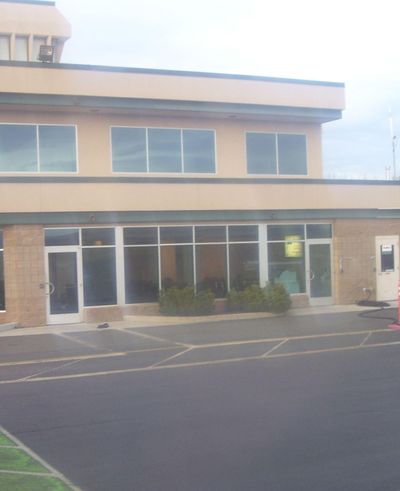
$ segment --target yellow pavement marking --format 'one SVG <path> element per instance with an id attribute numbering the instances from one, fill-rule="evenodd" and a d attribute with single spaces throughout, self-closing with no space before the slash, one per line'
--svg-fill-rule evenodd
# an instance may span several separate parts
<path id="1" fill-rule="evenodd" d="M 41 382 L 59 380 L 75 379 L 92 377 L 105 376 L 116 374 L 147 372 L 181 368 L 187 368 L 201 366 L 208 366 L 247 361 L 256 360 L 268 360 L 280 357 L 290 357 L 310 355 L 331 352 L 336 352 L 358 350 L 369 348 L 383 347 L 395 345 L 400 345 L 400 341 L 396 342 L 380 343 L 365 345 L 361 344 L 353 346 L 322 349 L 288 353 L 272 353 L 267 356 L 262 355 L 258 356 L 244 357 L 239 357 L 213 361 L 195 362 L 157 366 L 151 366 L 138 368 L 113 370 L 75 374 L 33 378 L 25 380 L 12 380 L 0 381 L 0 385 L 19 383 L 24 383 Z"/>

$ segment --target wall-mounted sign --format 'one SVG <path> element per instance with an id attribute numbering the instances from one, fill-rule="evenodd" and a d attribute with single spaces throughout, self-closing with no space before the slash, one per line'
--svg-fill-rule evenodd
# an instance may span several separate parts
<path id="1" fill-rule="evenodd" d="M 295 258 L 299 257 L 303 257 L 303 243 L 299 241 L 301 240 L 301 236 L 299 235 L 287 235 L 289 236 L 285 236 L 285 257 L 291 257 Z"/>

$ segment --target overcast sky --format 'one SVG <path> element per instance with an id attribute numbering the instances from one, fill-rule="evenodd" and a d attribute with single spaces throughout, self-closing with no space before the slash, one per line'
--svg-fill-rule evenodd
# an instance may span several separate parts
<path id="1" fill-rule="evenodd" d="M 393 109 L 394 133 L 400 135 L 400 10 L 394 1 L 346 0 L 200 0 L 57 0 L 57 6 L 71 23 L 72 37 L 65 46 L 63 62 L 218 72 L 345 82 L 347 107 L 342 120 L 324 125 L 323 141 L 325 177 L 373 178 L 385 179 L 385 167 L 392 165 L 392 151 L 388 108 Z M 400 175 L 400 145 L 397 171 Z"/>

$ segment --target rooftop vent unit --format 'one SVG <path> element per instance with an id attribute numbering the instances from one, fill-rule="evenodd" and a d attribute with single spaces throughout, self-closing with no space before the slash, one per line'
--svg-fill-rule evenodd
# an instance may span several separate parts
<path id="1" fill-rule="evenodd" d="M 51 45 L 40 45 L 38 57 L 38 60 L 44 63 L 53 63 L 54 59 L 55 49 L 55 47 Z"/>

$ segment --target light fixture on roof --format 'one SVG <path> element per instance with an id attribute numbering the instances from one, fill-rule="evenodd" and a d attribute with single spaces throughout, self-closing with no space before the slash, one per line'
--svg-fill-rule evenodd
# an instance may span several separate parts
<path id="1" fill-rule="evenodd" d="M 51 45 L 40 45 L 38 57 L 38 60 L 43 62 L 46 63 L 52 63 L 54 59 L 55 49 L 55 47 Z"/>

